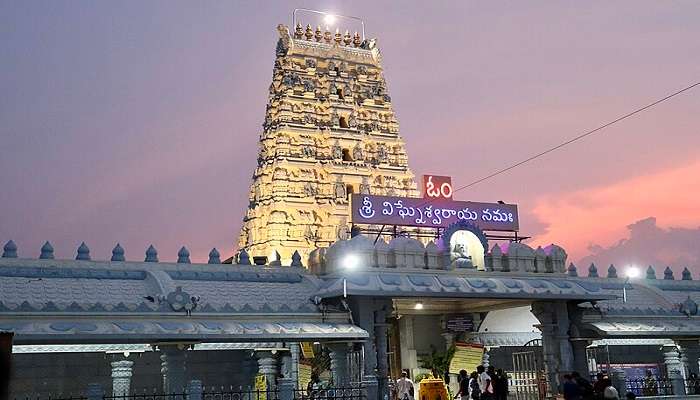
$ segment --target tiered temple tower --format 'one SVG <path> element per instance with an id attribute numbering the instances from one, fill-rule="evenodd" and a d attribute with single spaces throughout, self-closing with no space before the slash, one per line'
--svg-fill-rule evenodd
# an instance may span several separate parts
<path id="1" fill-rule="evenodd" d="M 383 74 L 380 52 L 375 39 L 363 41 L 359 34 L 342 33 L 297 25 L 292 34 L 286 26 L 278 25 L 279 39 L 260 146 L 258 165 L 253 175 L 249 207 L 244 218 L 238 246 L 253 256 L 268 256 L 275 261 L 275 252 L 279 252 L 282 263 L 289 262 L 295 250 L 299 251 L 305 264 L 311 250 L 328 246 L 338 239 L 349 237 L 349 201 L 351 193 L 366 193 L 401 196 L 418 196 L 413 173 L 408 167 L 405 148 Z"/>

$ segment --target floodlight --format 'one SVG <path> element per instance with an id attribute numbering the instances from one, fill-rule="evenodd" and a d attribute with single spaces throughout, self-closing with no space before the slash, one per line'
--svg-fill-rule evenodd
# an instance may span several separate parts
<path id="1" fill-rule="evenodd" d="M 359 265 L 360 264 L 360 260 L 358 256 L 354 254 L 348 254 L 343 258 L 342 263 L 342 267 L 347 270 L 352 270 L 356 269 Z"/>
<path id="2" fill-rule="evenodd" d="M 326 25 L 331 26 L 335 23 L 336 17 L 335 15 L 331 14 L 325 14 L 324 17 L 324 21 Z"/>
<path id="3" fill-rule="evenodd" d="M 630 279 L 634 279 L 640 276 L 640 269 L 634 266 L 629 266 L 631 267 L 626 268 L 625 273 L 626 278 Z"/>

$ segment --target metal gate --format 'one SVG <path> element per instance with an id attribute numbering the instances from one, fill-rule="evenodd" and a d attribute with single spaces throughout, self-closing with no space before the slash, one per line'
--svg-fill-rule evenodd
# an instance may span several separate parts
<path id="1" fill-rule="evenodd" d="M 545 398 L 547 389 L 546 376 L 544 373 L 541 340 L 536 339 L 527 343 L 521 350 L 512 354 L 513 364 L 513 373 L 510 380 L 509 388 L 513 398 L 517 400 L 540 400 Z"/>

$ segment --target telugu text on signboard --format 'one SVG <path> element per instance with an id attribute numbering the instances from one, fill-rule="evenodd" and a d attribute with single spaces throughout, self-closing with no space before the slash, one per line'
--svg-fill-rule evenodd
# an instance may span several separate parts
<path id="1" fill-rule="evenodd" d="M 352 223 L 357 224 L 398 225 L 435 228 L 440 227 L 446 227 L 455 222 L 462 221 L 471 222 L 483 230 L 506 231 L 518 231 L 518 218 L 517 205 L 511 204 L 471 202 L 465 201 L 455 201 L 443 199 L 427 200 L 429 199 L 356 194 L 352 195 Z"/>
<path id="2" fill-rule="evenodd" d="M 484 346 L 477 344 L 457 343 L 455 346 L 455 353 L 450 363 L 449 370 L 452 373 L 456 373 L 462 369 L 468 372 L 475 371 L 477 367 L 483 363 Z"/>

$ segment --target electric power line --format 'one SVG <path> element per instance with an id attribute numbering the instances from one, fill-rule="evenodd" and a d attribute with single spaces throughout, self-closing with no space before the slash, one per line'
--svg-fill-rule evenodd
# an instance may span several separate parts
<path id="1" fill-rule="evenodd" d="M 615 119 L 600 126 L 568 140 L 562 143 L 527 158 L 472 182 L 468 184 L 455 189 L 454 192 L 456 192 L 471 187 L 494 177 L 518 167 L 540 157 L 557 150 L 568 145 L 600 131 L 610 126 L 653 107 L 700 85 L 700 81 L 693 84 L 644 106 Z"/>

